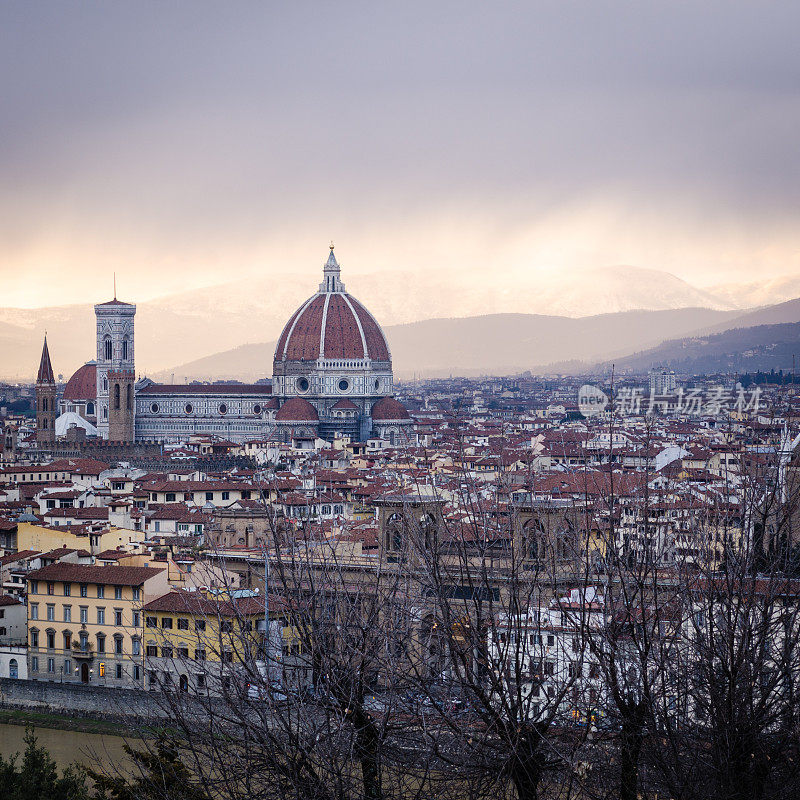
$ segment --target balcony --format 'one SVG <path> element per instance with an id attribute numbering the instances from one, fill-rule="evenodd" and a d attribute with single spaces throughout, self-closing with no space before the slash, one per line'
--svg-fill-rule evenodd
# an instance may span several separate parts
<path id="1" fill-rule="evenodd" d="M 72 645 L 72 654 L 74 658 L 81 659 L 92 660 L 94 657 L 94 653 L 92 645 L 88 643 L 83 647 L 80 642 L 74 642 Z"/>

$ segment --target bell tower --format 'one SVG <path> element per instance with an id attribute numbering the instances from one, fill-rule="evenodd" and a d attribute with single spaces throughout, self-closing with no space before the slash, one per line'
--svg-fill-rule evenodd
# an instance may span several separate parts
<path id="1" fill-rule="evenodd" d="M 55 444 L 55 426 L 57 402 L 57 389 L 48 348 L 46 334 L 36 381 L 35 393 L 36 399 L 36 442 L 41 447 L 49 447 Z"/>
<path id="2" fill-rule="evenodd" d="M 135 433 L 135 402 L 134 319 L 137 306 L 115 299 L 95 306 L 97 341 L 96 375 L 97 379 L 97 427 L 103 438 L 121 442 L 133 442 Z"/>

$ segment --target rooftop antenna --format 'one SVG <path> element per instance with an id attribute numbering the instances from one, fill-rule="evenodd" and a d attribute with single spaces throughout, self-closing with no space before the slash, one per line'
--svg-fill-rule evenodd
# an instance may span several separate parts
<path id="1" fill-rule="evenodd" d="M 116 274 L 114 270 L 113 275 L 113 280 L 114 300 L 118 299 L 117 298 L 116 287 Z"/>

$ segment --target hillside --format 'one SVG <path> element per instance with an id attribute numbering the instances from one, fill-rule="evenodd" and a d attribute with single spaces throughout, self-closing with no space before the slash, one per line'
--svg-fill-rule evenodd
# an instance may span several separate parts
<path id="1" fill-rule="evenodd" d="M 720 333 L 707 336 L 696 336 L 665 341 L 657 347 L 615 361 L 616 369 L 622 371 L 644 372 L 654 366 L 663 366 L 682 373 L 736 373 L 788 369 L 792 368 L 793 356 L 800 353 L 800 322 L 762 325 L 747 328 L 739 327 Z M 606 363 L 596 368 L 606 370 L 611 366 Z"/>
<path id="2" fill-rule="evenodd" d="M 663 310 L 698 308 L 729 310 L 733 306 L 667 272 L 628 266 L 609 267 L 545 274 L 532 270 L 510 274 L 500 271 L 483 284 L 467 281 L 457 271 L 429 268 L 386 270 L 369 274 L 351 273 L 346 263 L 343 276 L 349 291 L 364 303 L 384 327 L 428 320 L 470 318 L 491 315 L 550 315 L 572 318 L 629 311 L 634 309 Z M 141 373 L 154 373 L 254 342 L 266 342 L 276 339 L 288 315 L 315 290 L 320 278 L 316 267 L 300 273 L 277 273 L 249 277 L 210 287 L 199 288 L 137 303 L 136 332 L 137 367 Z M 55 371 L 67 376 L 95 354 L 93 303 L 105 297 L 88 297 L 85 304 L 34 309 L 0 308 L 0 379 L 30 379 L 37 365 L 43 336 L 48 331 Z M 454 366 L 483 370 L 486 360 L 460 359 Z M 447 351 L 435 366 L 448 371 L 447 362 L 454 354 Z M 680 335 L 688 330 L 668 328 L 662 331 L 664 336 Z M 528 363 L 529 355 L 513 355 L 512 362 Z M 715 324 L 729 318 L 724 315 L 697 324 Z M 549 361 L 546 347 L 537 363 Z"/>
<path id="3" fill-rule="evenodd" d="M 737 312 L 693 308 L 661 311 L 632 311 L 578 318 L 527 314 L 497 314 L 455 319 L 435 319 L 384 328 L 392 353 L 395 374 L 402 377 L 414 374 L 431 376 L 455 374 L 506 374 L 530 369 L 535 370 L 553 362 L 592 361 L 629 353 L 633 342 L 657 344 L 665 338 L 689 334 L 702 327 L 738 317 Z M 217 353 L 155 374 L 156 379 L 182 381 L 187 378 L 251 380 L 271 375 L 274 342 L 243 346 Z"/>

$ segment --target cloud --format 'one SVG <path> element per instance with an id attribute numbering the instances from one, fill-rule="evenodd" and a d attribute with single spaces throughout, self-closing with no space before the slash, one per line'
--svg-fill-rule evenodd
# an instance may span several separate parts
<path id="1" fill-rule="evenodd" d="M 800 17 L 797 4 L 716 3 L 587 3 L 337 3 L 7 4 L 0 11 L 0 80 L 4 147 L 0 153 L 0 267 L 7 305 L 91 300 L 116 268 L 139 299 L 262 272 L 304 271 L 315 275 L 320 251 L 332 235 L 359 269 L 460 267 L 474 281 L 489 262 L 495 279 L 511 279 L 519 269 L 568 269 L 623 263 L 666 269 L 696 281 L 716 282 L 741 276 L 754 267 L 770 275 L 799 269 L 800 242 L 792 224 L 800 208 L 796 132 L 800 123 L 800 59 L 793 39 Z"/>

